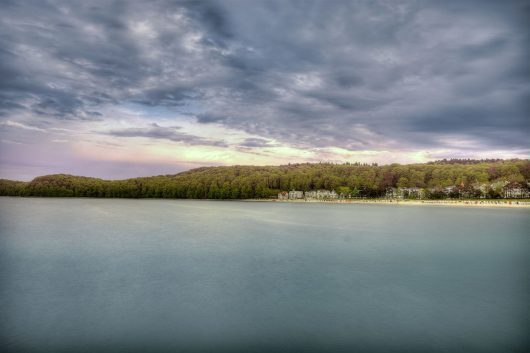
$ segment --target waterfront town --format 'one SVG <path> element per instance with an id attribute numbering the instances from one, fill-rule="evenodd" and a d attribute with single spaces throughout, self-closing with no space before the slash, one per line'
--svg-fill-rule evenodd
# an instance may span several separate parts
<path id="1" fill-rule="evenodd" d="M 436 188 L 420 188 L 416 187 L 388 188 L 384 196 L 385 199 L 469 199 L 489 199 L 493 198 L 514 199 L 519 199 L 530 198 L 530 183 L 522 182 L 513 182 L 503 181 L 490 184 L 465 185 L 463 183 L 459 185 Z M 278 200 L 330 200 L 358 198 L 356 191 L 338 193 L 334 190 L 312 190 L 306 191 L 293 190 L 278 192 Z"/>

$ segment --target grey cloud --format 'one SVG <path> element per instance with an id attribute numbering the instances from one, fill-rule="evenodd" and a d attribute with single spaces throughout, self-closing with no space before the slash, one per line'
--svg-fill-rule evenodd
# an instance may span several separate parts
<path id="1" fill-rule="evenodd" d="M 530 149 L 529 143 L 519 136 L 530 135 L 530 109 L 525 101 L 530 91 L 530 70 L 528 64 L 530 31 L 527 26 L 530 8 L 526 1 L 485 2 L 481 1 L 379 1 L 367 2 L 345 1 L 153 1 L 91 1 L 89 6 L 65 1 L 47 2 L 27 0 L 0 4 L 0 118 L 19 112 L 58 119 L 107 119 L 100 113 L 104 107 L 135 102 L 147 107 L 164 107 L 178 114 L 188 112 L 190 105 L 198 123 L 216 123 L 279 141 L 304 147 L 336 147 L 363 149 L 449 147 L 442 136 L 454 135 L 484 143 L 491 149 Z M 170 129 L 155 126 L 114 132 L 118 136 L 149 136 L 194 144 L 205 143 Z"/>
<path id="2" fill-rule="evenodd" d="M 364 83 L 364 81 L 361 76 L 358 75 L 352 72 L 344 71 L 346 72 L 337 72 L 333 74 L 333 79 L 338 87 L 345 89 L 360 85 Z"/>
<path id="3" fill-rule="evenodd" d="M 489 40 L 484 43 L 472 45 L 463 48 L 460 53 L 464 58 L 469 59 L 481 59 L 490 57 L 498 54 L 505 49 L 508 44 L 508 40 L 505 38 L 499 37 L 501 38 L 494 38 Z"/>
<path id="4" fill-rule="evenodd" d="M 138 97 L 133 99 L 133 103 L 134 102 L 142 104 L 149 106 L 181 106 L 188 102 L 192 100 L 196 100 L 200 98 L 200 94 L 195 92 L 192 89 L 175 87 L 168 89 L 160 89 L 160 88 L 148 90 L 141 93 Z"/>
<path id="5" fill-rule="evenodd" d="M 159 139 L 180 142 L 190 145 L 199 145 L 212 146 L 225 147 L 228 145 L 222 140 L 209 139 L 189 134 L 179 131 L 181 127 L 163 127 L 155 123 L 146 128 L 132 128 L 111 130 L 105 134 L 120 137 L 144 137 L 154 139 Z"/>
<path id="6" fill-rule="evenodd" d="M 271 147 L 276 146 L 267 140 L 259 138 L 246 138 L 239 146 L 243 147 L 254 148 L 267 147 Z"/>
<path id="7" fill-rule="evenodd" d="M 207 28 L 208 36 L 203 39 L 207 43 L 213 39 L 229 39 L 234 36 L 228 17 L 228 11 L 216 2 L 210 1 L 182 1 L 180 4 L 190 18 L 193 18 Z"/>
<path id="8" fill-rule="evenodd" d="M 205 112 L 206 113 L 201 113 L 196 115 L 196 118 L 199 123 L 205 123 L 203 124 L 210 123 L 214 123 L 221 122 L 227 120 L 227 117 L 223 115 L 215 113 Z"/>

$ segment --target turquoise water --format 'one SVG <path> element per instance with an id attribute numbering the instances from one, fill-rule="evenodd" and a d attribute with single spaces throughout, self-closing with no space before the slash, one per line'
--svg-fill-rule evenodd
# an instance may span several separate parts
<path id="1" fill-rule="evenodd" d="M 0 198 L 0 335 L 3 349 L 15 352 L 116 352 L 120 351 L 275 352 L 522 352 L 529 349 L 530 316 L 529 299 L 530 209 L 459 208 L 427 206 L 359 205 L 152 200 Z"/>

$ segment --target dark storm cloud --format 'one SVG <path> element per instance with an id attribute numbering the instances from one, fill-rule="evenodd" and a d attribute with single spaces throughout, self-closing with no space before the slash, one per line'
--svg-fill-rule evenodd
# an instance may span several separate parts
<path id="1" fill-rule="evenodd" d="M 131 128 L 116 130 L 111 130 L 106 134 L 119 137 L 144 137 L 154 139 L 159 139 L 180 142 L 190 145 L 199 145 L 212 146 L 225 147 L 228 145 L 221 140 L 208 139 L 179 131 L 180 127 L 162 127 L 155 123 L 146 128 Z"/>
<path id="2" fill-rule="evenodd" d="M 207 124 L 210 123 L 219 123 L 228 120 L 229 118 L 228 116 L 214 112 L 202 112 L 204 113 L 197 114 L 195 115 L 196 119 L 199 123 Z"/>
<path id="3" fill-rule="evenodd" d="M 307 147 L 334 146 L 353 149 L 452 147 L 445 137 L 452 136 L 478 141 L 482 148 L 528 150 L 530 109 L 527 102 L 530 95 L 529 65 L 530 37 L 528 26 L 530 7 L 527 1 L 449 1 L 445 2 L 269 1 L 92 1 L 88 3 L 61 1 L 4 1 L 0 5 L 0 118 L 22 112 L 35 118 L 78 119 L 108 119 L 101 112 L 104 107 L 131 103 L 171 109 L 177 114 L 194 107 L 197 123 L 215 123 L 291 144 Z M 166 139 L 194 144 L 209 144 L 174 130 L 153 126 L 114 132 L 115 136 L 141 136 Z M 258 147 L 260 141 L 247 140 L 247 147 Z"/>
<path id="4" fill-rule="evenodd" d="M 213 44 L 221 42 L 225 40 L 230 39 L 234 36 L 228 16 L 229 12 L 217 2 L 211 1 L 200 1 L 194 0 L 192 1 L 181 1 L 180 4 L 188 16 L 198 22 L 207 29 L 207 36 L 204 37 L 204 42 Z"/>
<path id="5" fill-rule="evenodd" d="M 247 138 L 238 146 L 251 148 L 268 147 L 273 147 L 276 146 L 269 141 L 264 139 L 258 138 Z"/>

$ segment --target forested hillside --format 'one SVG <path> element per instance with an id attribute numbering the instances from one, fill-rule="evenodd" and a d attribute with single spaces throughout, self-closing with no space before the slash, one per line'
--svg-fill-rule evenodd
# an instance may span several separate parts
<path id="1" fill-rule="evenodd" d="M 383 197 L 387 189 L 393 187 L 403 188 L 416 187 L 429 190 L 456 185 L 462 187 L 499 182 L 518 182 L 525 186 L 530 180 L 530 160 L 445 160 L 424 164 L 401 165 L 397 164 L 380 166 L 356 163 L 334 164 L 329 163 L 309 164 L 297 164 L 278 166 L 250 166 L 204 167 L 173 175 L 146 177 L 123 180 L 106 180 L 61 174 L 38 177 L 29 182 L 0 180 L 0 196 L 55 196 L 137 198 L 183 198 L 206 199 L 238 199 L 275 197 L 279 192 L 294 189 L 304 191 L 322 189 L 333 190 L 356 197 Z M 497 197 L 493 190 L 490 197 Z"/>

